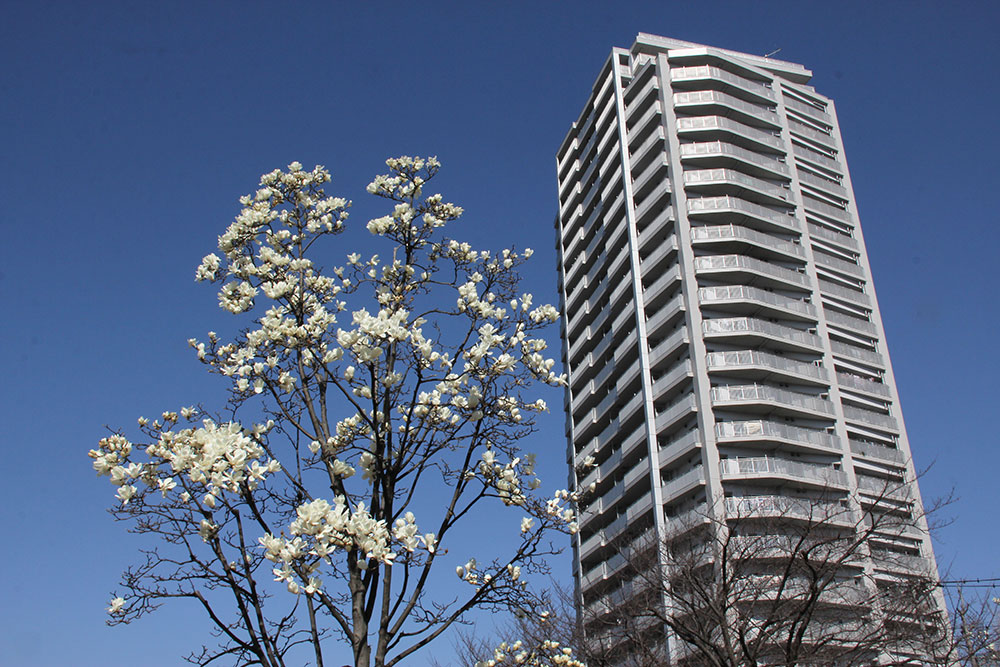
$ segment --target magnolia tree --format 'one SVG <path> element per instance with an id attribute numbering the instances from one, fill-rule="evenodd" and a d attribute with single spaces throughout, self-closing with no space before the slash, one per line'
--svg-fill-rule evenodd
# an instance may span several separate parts
<path id="1" fill-rule="evenodd" d="M 445 225 L 460 218 L 462 209 L 424 191 L 440 167 L 436 159 L 403 158 L 387 160 L 390 174 L 376 177 L 367 192 L 390 202 L 391 211 L 366 226 L 385 248 L 381 256 L 350 253 L 342 266 L 324 267 L 319 254 L 327 239 L 343 231 L 350 202 L 323 192 L 330 175 L 322 166 L 307 172 L 297 163 L 264 175 L 255 194 L 241 198 L 242 210 L 197 269 L 196 280 L 217 283 L 220 307 L 244 319 L 245 328 L 230 341 L 212 332 L 189 343 L 208 370 L 225 378 L 230 396 L 223 414 L 190 407 L 139 420 L 138 437 L 114 432 L 90 452 L 95 469 L 116 487 L 115 516 L 156 540 L 140 563 L 126 570 L 108 609 L 112 625 L 136 620 L 169 598 L 186 598 L 203 608 L 218 640 L 187 657 L 193 663 L 227 662 L 274 666 L 311 660 L 320 666 L 337 642 L 350 647 L 355 666 L 399 664 L 476 608 L 543 615 L 547 603 L 527 585 L 527 575 L 546 569 L 553 532 L 576 532 L 572 493 L 541 496 L 533 456 L 520 448 L 546 404 L 530 392 L 535 384 L 562 385 L 538 331 L 558 318 L 557 310 L 519 291 L 519 269 L 532 251 L 481 252 L 443 235 Z M 496 660 L 517 659 L 520 664 L 578 665 L 566 647 L 547 641 L 498 647 Z M 467 554 L 459 524 L 478 517 L 498 527 L 511 524 L 511 539 L 496 541 L 494 554 Z M 440 600 L 431 584 L 444 568 L 460 580 Z"/>

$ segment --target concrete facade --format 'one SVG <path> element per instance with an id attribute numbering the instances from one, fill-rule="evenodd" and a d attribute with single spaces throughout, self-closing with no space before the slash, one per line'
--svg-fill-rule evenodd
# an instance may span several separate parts
<path id="1" fill-rule="evenodd" d="M 698 515 L 725 520 L 725 514 L 764 508 L 781 498 L 852 498 L 864 505 L 867 491 L 915 476 L 833 102 L 808 85 L 812 73 L 800 65 L 640 33 L 631 49 L 614 48 L 583 110 L 557 152 L 559 211 L 556 223 L 563 319 L 563 355 L 569 382 L 566 400 L 571 484 L 579 489 L 595 485 L 593 500 L 581 509 L 581 529 L 575 540 L 575 573 L 580 604 L 588 606 L 627 596 L 619 538 L 627 532 L 668 538 L 673 528 Z M 869 567 L 877 578 L 937 571 L 926 530 L 887 536 L 873 543 Z M 908 488 L 912 508 L 921 506 L 915 481 Z M 591 456 L 597 467 L 582 467 Z"/>

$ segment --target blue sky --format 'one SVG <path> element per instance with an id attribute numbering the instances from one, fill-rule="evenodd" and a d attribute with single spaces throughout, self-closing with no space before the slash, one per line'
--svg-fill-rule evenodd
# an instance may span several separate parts
<path id="1" fill-rule="evenodd" d="M 1000 5 L 994 3 L 860 2 L 660 2 L 524 3 L 5 2 L 0 30 L 0 226 L 0 343 L 5 367 L 0 428 L 5 463 L 0 493 L 8 555 L 0 579 L 0 655 L 11 665 L 173 664 L 201 635 L 203 625 L 185 609 L 168 609 L 128 628 L 104 628 L 103 608 L 122 568 L 134 558 L 136 543 L 104 513 L 112 489 L 94 477 L 86 454 L 108 426 L 131 426 L 137 416 L 217 397 L 221 387 L 203 374 L 184 342 L 226 322 L 210 289 L 193 283 L 194 268 L 236 212 L 236 198 L 253 188 L 260 173 L 296 160 L 327 165 L 335 175 L 331 191 L 355 199 L 354 224 L 381 213 L 362 190 L 390 154 L 437 154 L 444 164 L 439 188 L 468 211 L 460 235 L 484 247 L 529 246 L 538 250 L 526 279 L 539 300 L 556 300 L 552 221 L 555 208 L 554 154 L 612 46 L 628 47 L 639 30 L 759 54 L 772 52 L 813 69 L 816 89 L 835 99 L 914 456 L 919 467 L 932 466 L 921 484 L 927 500 L 955 490 L 960 499 L 945 512 L 954 520 L 938 534 L 937 560 L 957 577 L 998 577 L 996 520 L 1000 450 L 995 422 L 998 370 L 997 225 L 998 85 Z M 552 414 L 536 441 L 553 489 L 564 481 L 562 415 Z"/>

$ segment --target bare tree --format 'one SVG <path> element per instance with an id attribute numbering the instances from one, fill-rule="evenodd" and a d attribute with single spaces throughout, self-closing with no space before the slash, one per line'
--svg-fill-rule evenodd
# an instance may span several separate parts
<path id="1" fill-rule="evenodd" d="M 958 584 L 949 590 L 949 608 L 951 613 L 953 644 L 953 663 L 972 667 L 995 667 L 1000 665 L 1000 598 L 994 596 L 994 587 L 977 587 L 976 583 L 955 582 Z"/>
<path id="2" fill-rule="evenodd" d="M 612 590 L 591 592 L 581 604 L 581 621 L 586 637 L 583 654 L 590 658 L 596 645 L 604 645 L 618 663 L 642 665 L 651 649 L 660 650 L 659 663 L 744 667 L 763 665 L 889 665 L 948 664 L 953 652 L 936 573 L 914 547 L 926 533 L 926 514 L 910 497 L 906 484 L 889 481 L 851 497 L 831 491 L 806 497 L 756 496 L 724 498 L 711 508 L 704 505 L 670 521 L 664 540 L 649 532 L 622 537 L 617 547 L 627 564 Z M 673 647 L 668 659 L 663 641 L 669 634 Z"/>
<path id="3" fill-rule="evenodd" d="M 424 191 L 439 170 L 436 159 L 403 158 L 387 161 L 391 173 L 375 178 L 367 191 L 389 202 L 389 213 L 367 223 L 379 253 L 365 256 L 328 245 L 343 230 L 350 202 L 323 192 L 330 175 L 322 166 L 307 172 L 297 163 L 264 175 L 256 192 L 241 199 L 241 211 L 197 270 L 196 279 L 219 283 L 218 302 L 246 324 L 230 341 L 215 333 L 190 342 L 202 363 L 227 384 L 228 405 L 216 414 L 198 406 L 166 411 L 157 419 L 140 418 L 136 442 L 116 431 L 90 452 L 97 474 L 109 476 L 117 491 L 113 515 L 147 538 L 142 562 L 126 570 L 108 609 L 112 623 L 127 623 L 172 600 L 187 600 L 203 610 L 219 641 L 189 655 L 190 662 L 273 666 L 315 662 L 344 646 L 357 667 L 398 665 L 447 631 L 474 607 L 541 615 L 545 606 L 524 581 L 529 573 L 546 572 L 552 531 L 574 532 L 573 493 L 540 496 L 532 455 L 521 448 L 545 402 L 529 395 L 533 384 L 562 385 L 537 331 L 558 319 L 556 310 L 519 291 L 519 270 L 531 250 L 478 251 L 443 235 L 444 226 L 460 217 L 462 209 Z M 487 554 L 468 554 L 458 526 L 487 513 L 499 536 L 504 529 L 496 511 L 509 508 L 511 538 L 494 540 Z M 460 582 L 441 595 L 443 571 Z M 324 268 L 331 255 L 347 261 Z"/>

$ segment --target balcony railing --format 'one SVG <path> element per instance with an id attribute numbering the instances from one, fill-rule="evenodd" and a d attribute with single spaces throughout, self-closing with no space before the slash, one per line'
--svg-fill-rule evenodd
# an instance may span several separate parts
<path id="1" fill-rule="evenodd" d="M 706 362 L 709 370 L 729 370 L 754 368 L 788 374 L 820 381 L 826 383 L 828 376 L 826 370 L 820 366 L 806 362 L 798 361 L 768 353 L 754 350 L 744 350 L 742 351 L 711 352 L 706 355 Z"/>
<path id="2" fill-rule="evenodd" d="M 832 125 L 832 117 L 826 112 L 812 105 L 801 102 L 791 97 L 785 96 L 784 103 L 787 108 L 793 109 L 813 118 L 823 121 L 823 124 Z"/>
<path id="3" fill-rule="evenodd" d="M 834 412 L 833 404 L 828 400 L 816 396 L 812 396 L 765 385 L 755 384 L 746 385 L 733 385 L 713 387 L 711 393 L 713 405 L 722 405 L 756 403 L 767 403 L 792 407 L 832 416 Z"/>
<path id="4" fill-rule="evenodd" d="M 891 391 L 888 385 L 854 375 L 838 372 L 836 375 L 837 383 L 842 387 L 868 393 L 887 398 L 891 397 Z"/>
<path id="5" fill-rule="evenodd" d="M 845 419 L 875 426 L 898 432 L 900 428 L 897 421 L 893 416 L 846 405 L 843 408 Z"/>
<path id="6" fill-rule="evenodd" d="M 839 438 L 826 432 L 793 426 L 780 422 L 776 422 L 764 419 L 726 422 L 719 422 L 715 424 L 716 437 L 720 440 L 732 441 L 749 440 L 778 440 L 796 443 L 803 443 L 831 450 L 839 450 Z"/>
<path id="7" fill-rule="evenodd" d="M 820 522 L 827 522 L 845 524 L 853 523 L 853 518 L 849 509 L 832 502 L 772 495 L 733 497 L 725 499 L 726 516 L 730 518 L 768 517 L 783 518 L 795 518 Z"/>
<path id="8" fill-rule="evenodd" d="M 692 189 L 699 186 L 713 186 L 726 185 L 737 186 L 742 189 L 751 191 L 746 196 L 751 196 L 755 194 L 761 199 L 771 199 L 774 203 L 792 206 L 795 205 L 789 201 L 791 196 L 790 191 L 765 180 L 753 177 L 736 170 L 723 168 L 701 170 L 684 171 L 684 184 Z"/>
<path id="9" fill-rule="evenodd" d="M 814 256 L 817 264 L 824 266 L 843 273 L 857 277 L 864 277 L 864 270 L 861 266 L 854 262 L 850 262 L 821 252 L 815 252 Z"/>
<path id="10" fill-rule="evenodd" d="M 799 231 L 799 224 L 794 216 L 732 196 L 719 196 L 715 197 L 690 198 L 687 201 L 687 208 L 690 215 L 695 216 L 703 215 L 732 214 L 740 215 L 779 228 L 781 232 L 792 231 Z"/>
<path id="11" fill-rule="evenodd" d="M 802 169 L 798 169 L 798 176 L 800 183 L 806 184 L 824 190 L 829 193 L 845 198 L 848 198 L 848 191 L 840 184 L 828 179 L 819 177 Z"/>
<path id="12" fill-rule="evenodd" d="M 836 355 L 876 365 L 885 368 L 885 363 L 884 358 L 878 352 L 837 341 L 831 341 L 832 352 Z"/>
<path id="13" fill-rule="evenodd" d="M 692 92 L 678 92 L 673 95 L 674 104 L 676 108 L 684 109 L 688 107 L 699 107 L 709 105 L 720 105 L 737 111 L 776 128 L 779 128 L 777 115 L 773 108 L 751 103 L 720 91 L 694 91 Z"/>
<path id="14" fill-rule="evenodd" d="M 819 482 L 826 485 L 847 486 L 847 476 L 842 470 L 838 470 L 831 467 L 805 464 L 800 462 L 770 457 L 743 457 L 720 460 L 720 472 L 723 478 L 755 476 L 784 475 Z"/>
<path id="15" fill-rule="evenodd" d="M 808 224 L 809 234 L 822 239 L 831 241 L 839 245 L 856 251 L 859 247 L 857 240 L 850 236 L 817 225 L 810 222 Z"/>
<path id="16" fill-rule="evenodd" d="M 716 304 L 722 302 L 748 302 L 768 305 L 784 311 L 801 315 L 809 319 L 816 319 L 816 309 L 812 304 L 799 300 L 781 296 L 755 287 L 743 285 L 732 285 L 730 286 L 723 286 L 700 288 L 698 292 L 699 303 L 706 305 Z"/>
<path id="17" fill-rule="evenodd" d="M 705 116 L 701 117 L 683 117 L 678 119 L 676 125 L 678 132 L 683 133 L 718 130 L 726 131 L 750 140 L 758 144 L 783 152 L 784 144 L 781 139 L 773 134 L 745 125 L 721 116 Z"/>
<path id="18" fill-rule="evenodd" d="M 670 72 L 671 82 L 681 82 L 708 79 L 724 82 L 740 90 L 750 93 L 766 102 L 773 102 L 776 98 L 775 93 L 768 87 L 761 83 L 731 73 L 716 67 L 703 66 L 672 68 Z"/>
<path id="19" fill-rule="evenodd" d="M 821 278 L 818 282 L 821 293 L 867 307 L 871 306 L 871 299 L 867 294 L 859 290 L 855 290 L 837 285 Z"/>
<path id="20" fill-rule="evenodd" d="M 843 167 L 840 162 L 817 151 L 811 150 L 793 143 L 793 153 L 796 158 L 805 160 L 835 173 L 842 173 Z"/>
<path id="21" fill-rule="evenodd" d="M 786 177 L 791 173 L 787 164 L 732 144 L 720 141 L 685 144 L 680 145 L 680 154 L 682 158 L 692 159 L 702 157 L 716 157 L 721 156 L 730 157 L 740 161 L 760 168 L 772 174 Z"/>
<path id="22" fill-rule="evenodd" d="M 877 328 L 875 324 L 865 319 L 848 315 L 828 309 L 824 309 L 825 317 L 828 323 L 835 325 L 842 326 L 860 332 L 872 335 L 873 336 L 877 334 Z"/>
<path id="23" fill-rule="evenodd" d="M 821 340 L 817 335 L 752 317 L 739 317 L 737 318 L 726 318 L 704 319 L 702 325 L 703 331 L 706 337 L 716 335 L 735 335 L 756 333 L 779 340 L 792 342 L 813 348 L 818 348 L 822 345 Z"/>
<path id="24" fill-rule="evenodd" d="M 744 241 L 783 254 L 804 260 L 805 252 L 800 244 L 791 243 L 770 235 L 739 225 L 730 224 L 728 225 L 691 227 L 691 239 L 693 243 L 713 241 Z"/>
<path id="25" fill-rule="evenodd" d="M 853 454 L 863 457 L 869 457 L 898 464 L 905 464 L 906 458 L 901 450 L 868 442 L 862 442 L 854 440 L 850 440 L 850 447 Z"/>
<path id="26" fill-rule="evenodd" d="M 809 286 L 809 279 L 807 275 L 793 270 L 771 264 L 745 255 L 730 254 L 696 257 L 694 261 L 694 267 L 697 273 L 738 272 L 746 272 L 773 279 L 777 281 L 803 287 Z"/>

